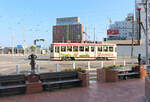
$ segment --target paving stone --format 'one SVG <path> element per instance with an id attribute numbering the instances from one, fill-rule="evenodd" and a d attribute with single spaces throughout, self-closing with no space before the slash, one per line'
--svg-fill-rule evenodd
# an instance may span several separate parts
<path id="1" fill-rule="evenodd" d="M 145 93 L 144 89 L 145 85 L 145 81 L 140 79 L 136 79 L 134 80 L 130 80 L 120 81 L 112 83 L 108 83 L 96 82 L 90 83 L 90 86 L 86 88 L 76 88 L 61 90 L 53 92 L 44 92 L 36 94 L 23 95 L 7 97 L 0 98 L 0 102 L 144 102 L 144 93 Z"/>

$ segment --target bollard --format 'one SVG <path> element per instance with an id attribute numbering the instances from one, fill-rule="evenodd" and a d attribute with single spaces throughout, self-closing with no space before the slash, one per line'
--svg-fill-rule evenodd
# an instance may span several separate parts
<path id="1" fill-rule="evenodd" d="M 37 72 L 39 75 L 40 71 L 40 65 L 37 65 Z"/>
<path id="2" fill-rule="evenodd" d="M 56 72 L 60 71 L 59 70 L 59 63 L 56 63 Z"/>
<path id="3" fill-rule="evenodd" d="M 75 62 L 73 62 L 73 69 L 75 69 Z"/>
<path id="4" fill-rule="evenodd" d="M 20 72 L 19 65 L 16 65 L 16 74 L 19 74 Z"/>
<path id="5" fill-rule="evenodd" d="M 126 65 L 126 61 L 124 59 L 124 67 Z"/>
<path id="6" fill-rule="evenodd" d="M 105 67 L 103 65 L 103 61 L 101 61 L 101 68 Z"/>

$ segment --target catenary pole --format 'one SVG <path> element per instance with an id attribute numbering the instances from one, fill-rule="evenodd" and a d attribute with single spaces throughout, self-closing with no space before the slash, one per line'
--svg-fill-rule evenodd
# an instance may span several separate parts
<path id="1" fill-rule="evenodd" d="M 145 39 L 146 43 L 146 64 L 149 64 L 149 60 L 148 51 L 148 37 L 149 39 L 148 32 L 148 0 L 146 0 L 146 41 Z"/>

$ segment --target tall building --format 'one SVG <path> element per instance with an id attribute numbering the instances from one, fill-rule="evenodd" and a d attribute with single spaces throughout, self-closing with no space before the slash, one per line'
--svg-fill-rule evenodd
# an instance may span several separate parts
<path id="1" fill-rule="evenodd" d="M 83 33 L 83 24 L 80 24 L 80 19 L 77 17 L 67 17 L 63 18 L 57 18 L 56 20 L 56 24 L 57 25 L 53 26 L 53 43 L 68 43 L 66 42 L 75 43 L 79 43 L 83 42 L 84 38 Z"/>
<path id="2" fill-rule="evenodd" d="M 134 38 L 134 41 L 133 41 L 136 46 L 133 46 L 132 48 L 132 40 L 124 40 L 125 43 L 124 44 L 120 44 L 123 43 L 118 41 L 120 40 L 112 42 L 113 44 L 114 42 L 118 45 L 117 49 L 118 47 L 118 56 L 131 56 L 132 50 L 133 52 L 133 57 L 137 58 L 138 54 L 140 54 L 145 57 L 146 55 L 146 48 L 145 43 L 146 43 L 145 41 L 146 37 L 143 29 L 141 26 L 141 34 L 139 34 L 139 24 L 135 23 L 135 33 L 137 40 Z M 141 9 L 140 12 L 141 21 L 145 30 L 146 26 L 146 9 L 145 9 L 146 7 L 145 2 L 146 4 L 146 0 L 135 0 L 135 21 L 138 22 L 139 20 L 138 21 L 139 17 L 139 11 L 136 9 L 139 8 Z M 150 28 L 150 15 L 148 18 L 149 22 L 148 23 Z M 149 2 L 149 16 L 150 14 L 150 0 Z M 150 40 L 150 31 L 148 31 L 149 38 Z M 135 44 L 136 40 L 138 43 L 140 40 L 140 43 Z M 150 51 L 150 45 L 149 47 L 149 53 Z M 128 20 L 129 19 L 130 21 L 129 17 L 128 19 L 125 20 Z M 149 55 L 150 57 L 150 52 Z M 126 46 L 125 44 L 126 42 Z M 126 53 L 123 53 L 124 52 Z"/>
<path id="3" fill-rule="evenodd" d="M 133 37 L 136 41 L 137 39 L 137 31 L 136 27 L 134 29 L 134 35 L 131 34 L 133 34 L 133 28 L 132 30 L 133 26 L 132 21 L 133 15 L 134 14 L 128 14 L 128 15 L 125 19 L 124 21 L 117 21 L 113 24 L 110 24 L 109 29 L 107 31 L 107 40 L 131 40 L 132 39 L 132 35 Z M 134 23 L 135 25 L 133 25 L 136 26 L 136 24 L 135 20 Z"/>

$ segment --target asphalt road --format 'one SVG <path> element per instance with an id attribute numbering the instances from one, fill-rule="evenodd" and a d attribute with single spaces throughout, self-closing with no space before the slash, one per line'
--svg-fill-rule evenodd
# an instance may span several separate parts
<path id="1" fill-rule="evenodd" d="M 41 55 L 43 56 L 38 56 L 38 59 L 36 61 L 36 69 L 38 64 L 40 66 L 40 70 L 41 74 L 43 72 L 51 72 L 56 71 L 56 64 L 58 64 L 58 70 L 60 71 L 67 68 L 73 68 L 73 63 L 75 63 L 76 68 L 78 67 L 87 69 L 88 67 L 88 62 L 89 64 L 91 69 L 94 68 L 94 69 L 97 68 L 101 68 L 103 63 L 103 66 L 106 66 L 115 64 L 119 64 L 123 65 L 124 63 L 124 59 L 126 64 L 132 64 L 132 60 L 135 63 L 137 63 L 137 60 L 136 59 L 124 58 L 120 58 L 116 60 L 104 61 L 90 61 L 90 64 L 89 61 L 50 61 L 49 56 L 47 55 Z M 29 61 L 27 56 L 0 56 L 0 75 L 16 74 L 16 65 L 20 66 L 19 67 L 19 72 L 22 73 L 28 73 L 30 70 L 31 69 L 29 63 L 30 65 L 30 59 Z"/>

